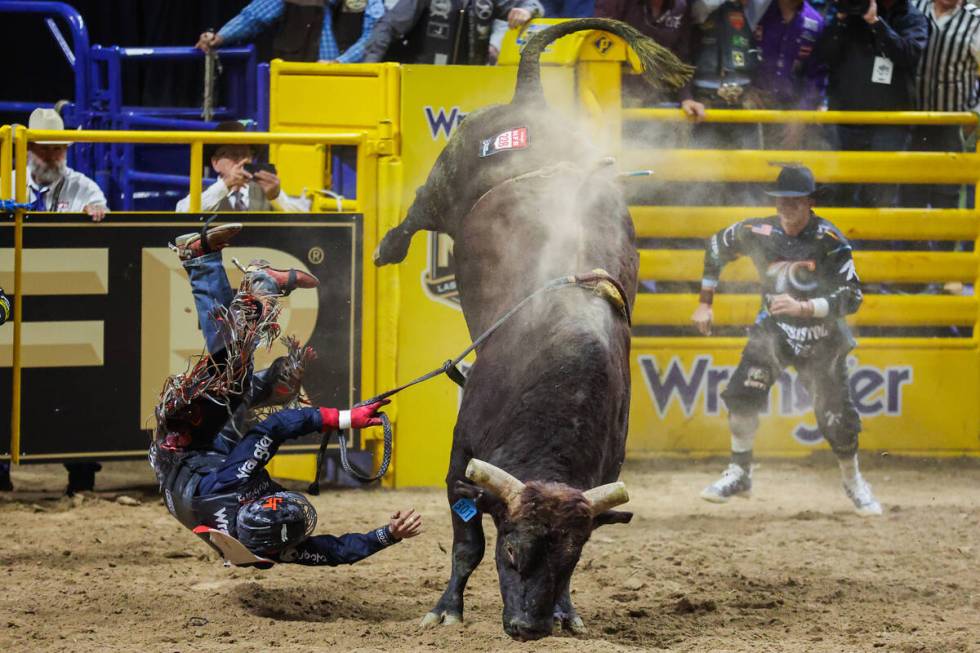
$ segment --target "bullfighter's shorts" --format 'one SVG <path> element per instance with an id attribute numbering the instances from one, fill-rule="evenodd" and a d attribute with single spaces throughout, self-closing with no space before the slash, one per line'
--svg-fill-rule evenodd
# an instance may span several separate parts
<path id="1" fill-rule="evenodd" d="M 721 395 L 731 414 L 756 415 L 766 408 L 770 389 L 784 368 L 791 365 L 795 368 L 812 399 L 818 427 L 836 455 L 843 457 L 853 455 L 857 450 L 861 421 L 851 397 L 847 371 L 846 360 L 850 347 L 842 337 L 831 335 L 802 354 L 795 353 L 792 344 L 780 329 L 768 320 L 750 327 L 748 341 L 739 364 Z"/>

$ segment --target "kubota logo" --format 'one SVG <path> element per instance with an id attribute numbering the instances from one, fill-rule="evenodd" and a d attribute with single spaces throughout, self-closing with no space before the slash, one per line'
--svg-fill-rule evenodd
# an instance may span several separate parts
<path id="1" fill-rule="evenodd" d="M 644 381 L 657 414 L 663 419 L 671 409 L 680 409 L 686 417 L 692 417 L 697 411 L 707 415 L 723 415 L 724 407 L 720 394 L 734 370 L 734 366 L 721 366 L 713 364 L 713 355 L 698 355 L 687 368 L 678 356 L 673 357 L 665 368 L 659 367 L 655 356 L 641 355 L 638 360 Z M 913 368 L 909 366 L 890 366 L 883 369 L 869 365 L 860 365 L 855 357 L 848 357 L 850 395 L 861 417 L 881 415 L 898 416 L 902 414 L 903 386 L 913 383 Z M 781 416 L 811 416 L 812 399 L 795 371 L 784 370 L 773 385 L 779 393 L 774 411 Z M 796 440 L 804 444 L 816 444 L 822 440 L 822 436 L 817 429 L 802 423 L 794 428 L 792 434 Z M 770 393 L 770 404 L 766 414 L 773 411 L 774 396 Z"/>

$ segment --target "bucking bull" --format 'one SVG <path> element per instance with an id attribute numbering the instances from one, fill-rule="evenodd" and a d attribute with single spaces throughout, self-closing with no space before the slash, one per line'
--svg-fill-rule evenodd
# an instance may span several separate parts
<path id="1" fill-rule="evenodd" d="M 477 348 L 477 359 L 469 372 L 455 430 L 447 483 L 450 506 L 466 496 L 493 519 L 499 531 L 495 554 L 503 603 L 503 628 L 514 638 L 525 640 L 548 636 L 556 624 L 579 634 L 585 628 L 570 600 L 570 578 L 594 527 L 631 520 L 632 513 L 611 510 L 629 499 L 622 483 L 616 482 L 624 459 L 630 392 L 629 356 L 630 342 L 629 308 L 635 298 L 638 264 L 633 227 L 612 160 L 599 158 L 574 122 L 562 120 L 546 105 L 540 79 L 539 55 L 549 43 L 571 32 L 598 29 L 622 36 L 638 53 L 649 81 L 664 88 L 681 85 L 690 71 L 670 54 L 625 24 L 605 19 L 583 19 L 557 24 L 536 34 L 523 49 L 513 101 L 470 113 L 453 135 L 401 224 L 387 233 L 374 256 L 378 266 L 404 260 L 413 233 L 421 229 L 445 232 L 455 240 L 456 276 L 462 308 L 471 337 L 476 338 L 507 311 L 551 280 L 579 275 L 578 281 L 537 295 Z M 462 621 L 464 585 L 484 555 L 485 539 L 479 514 L 466 521 L 454 512 L 452 573 L 445 591 L 422 625 Z"/>

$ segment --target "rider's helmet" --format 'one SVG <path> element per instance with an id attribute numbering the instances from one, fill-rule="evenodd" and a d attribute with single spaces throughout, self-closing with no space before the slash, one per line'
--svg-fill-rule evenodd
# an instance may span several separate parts
<path id="1" fill-rule="evenodd" d="M 260 498 L 241 507 L 237 517 L 237 539 L 247 548 L 257 554 L 271 554 L 296 545 L 305 540 L 314 530 L 317 518 L 315 510 L 305 496 L 295 492 L 283 491 Z"/>

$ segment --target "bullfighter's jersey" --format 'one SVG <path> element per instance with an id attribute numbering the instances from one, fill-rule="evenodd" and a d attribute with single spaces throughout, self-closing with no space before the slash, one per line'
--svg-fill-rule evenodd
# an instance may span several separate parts
<path id="1" fill-rule="evenodd" d="M 150 450 L 150 461 L 159 481 L 168 511 L 189 529 L 203 525 L 237 536 L 237 515 L 241 506 L 285 489 L 271 479 L 265 467 L 286 440 L 322 430 L 322 421 L 318 408 L 283 409 L 253 426 L 227 454 L 212 450 L 168 451 L 153 445 Z M 256 552 L 277 561 L 311 565 L 329 565 L 352 564 L 396 542 L 385 526 L 364 534 L 347 534 L 342 536 L 320 535 L 308 538 L 296 546 L 272 555 Z"/>
<path id="2" fill-rule="evenodd" d="M 794 237 L 783 232 L 778 216 L 744 220 L 717 233 L 707 241 L 704 263 L 703 288 L 716 288 L 722 267 L 743 255 L 751 258 L 758 272 L 762 287 L 762 304 L 756 323 L 765 326 L 767 331 L 781 334 L 796 353 L 808 352 L 817 341 L 833 339 L 852 347 L 854 343 L 843 317 L 857 311 L 862 301 L 862 293 L 849 242 L 831 222 L 812 214 L 810 221 L 801 233 Z M 816 316 L 806 318 L 771 315 L 768 311 L 769 300 L 772 296 L 786 293 L 798 300 L 813 300 L 818 309 Z"/>

